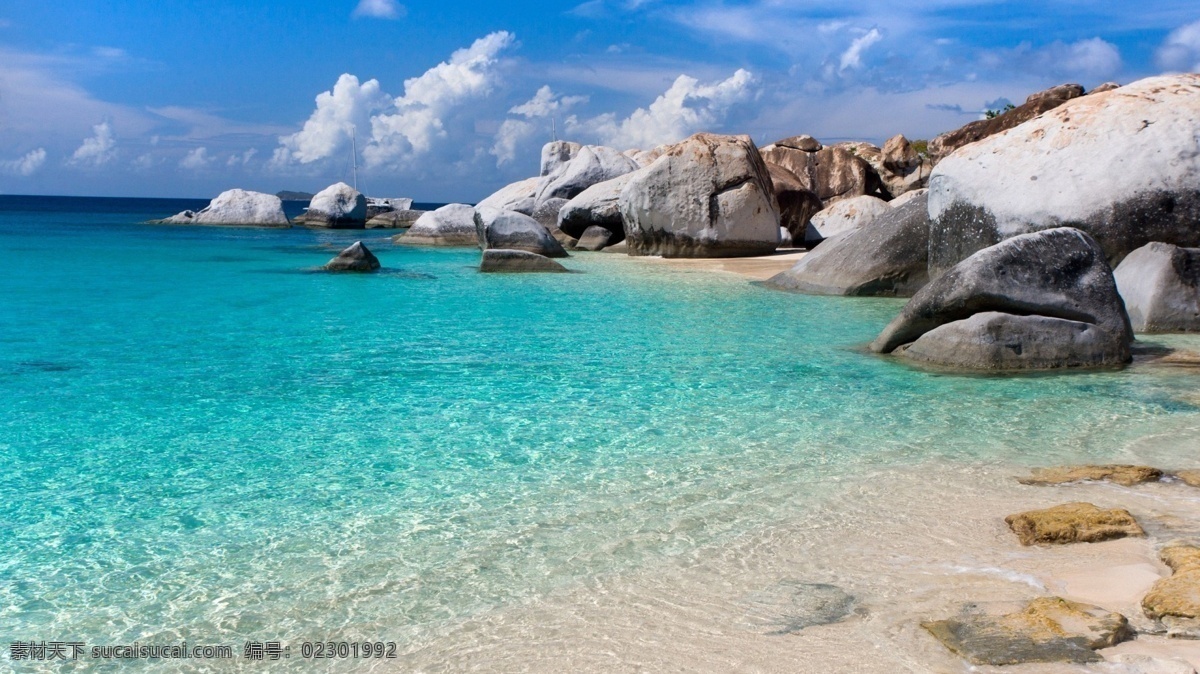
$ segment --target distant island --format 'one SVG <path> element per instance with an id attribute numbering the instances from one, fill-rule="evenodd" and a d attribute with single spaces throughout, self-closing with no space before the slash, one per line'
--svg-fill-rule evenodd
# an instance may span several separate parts
<path id="1" fill-rule="evenodd" d="M 284 201 L 309 201 L 313 198 L 314 194 L 305 192 L 289 191 L 286 190 L 275 193 L 277 197 Z"/>

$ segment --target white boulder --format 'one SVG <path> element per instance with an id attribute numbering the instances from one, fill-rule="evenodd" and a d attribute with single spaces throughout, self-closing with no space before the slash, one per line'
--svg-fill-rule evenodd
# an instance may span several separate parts
<path id="1" fill-rule="evenodd" d="M 289 227 L 289 222 L 283 211 L 281 199 L 274 195 L 238 189 L 234 189 L 223 192 L 210 202 L 208 206 L 197 212 L 185 211 L 160 222 L 167 224 L 185 224 L 208 225 L 277 227 Z"/>

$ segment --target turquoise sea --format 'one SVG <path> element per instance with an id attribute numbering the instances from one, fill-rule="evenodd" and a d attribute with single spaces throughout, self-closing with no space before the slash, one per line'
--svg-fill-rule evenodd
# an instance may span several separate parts
<path id="1" fill-rule="evenodd" d="M 462 621 L 609 574 L 644 569 L 800 515 L 830 487 L 875 469 L 931 462 L 1019 465 L 1138 459 L 1131 448 L 1153 433 L 1194 437 L 1200 425 L 1196 374 L 1163 367 L 1021 377 L 972 377 L 920 370 L 866 353 L 863 347 L 900 310 L 903 300 L 811 297 L 769 291 L 733 275 L 693 271 L 603 253 L 573 255 L 570 275 L 479 275 L 477 250 L 418 250 L 390 245 L 388 233 L 164 227 L 139 224 L 204 202 L 0 197 L 0 645 L 18 640 L 218 644 L 344 640 L 395 641 L 403 654 Z M 385 269 L 374 275 L 334 275 L 316 269 L 358 237 L 377 253 Z M 1151 340 L 1145 346 L 1196 341 Z"/>

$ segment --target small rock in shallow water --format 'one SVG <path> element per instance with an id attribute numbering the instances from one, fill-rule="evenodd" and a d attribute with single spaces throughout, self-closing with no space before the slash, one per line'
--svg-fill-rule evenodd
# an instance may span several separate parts
<path id="1" fill-rule="evenodd" d="M 1142 607 L 1148 617 L 1161 620 L 1168 629 L 1168 636 L 1191 638 L 1200 638 L 1200 547 L 1175 541 L 1160 551 L 1160 560 L 1174 571 L 1171 576 L 1158 581 L 1142 599 Z"/>
<path id="2" fill-rule="evenodd" d="M 856 604 L 854 597 L 835 585 L 820 583 L 806 583 L 793 580 L 783 580 L 763 590 L 752 593 L 744 599 L 749 606 L 746 617 L 754 627 L 764 629 L 765 633 L 771 635 L 793 634 L 809 627 L 840 622 L 854 613 Z"/>
<path id="3" fill-rule="evenodd" d="M 1114 646 L 1132 635 L 1125 616 L 1098 607 L 1054 597 L 1033 599 L 1022 611 L 999 616 L 983 615 L 964 615 L 957 618 L 921 623 L 923 627 L 948 648 L 976 665 L 1005 665 L 1040 662 L 1063 662 L 1082 663 L 1103 661 L 1094 650 Z"/>
<path id="4" fill-rule="evenodd" d="M 1019 538 L 1022 545 L 1045 544 L 1064 544 L 1080 542 L 1097 542 L 1129 536 L 1145 536 L 1144 532 L 1130 513 L 1123 509 L 1103 510 L 1090 503 L 1069 503 L 1046 509 L 1030 511 L 1008 516 L 1005 521 Z"/>
<path id="5" fill-rule="evenodd" d="M 1024 485 L 1053 485 L 1084 481 L 1107 481 L 1126 486 L 1149 482 L 1156 482 L 1163 476 L 1163 471 L 1151 467 L 1128 465 L 1087 465 L 1083 466 L 1064 466 L 1032 469 L 1031 477 L 1019 480 Z"/>
<path id="6" fill-rule="evenodd" d="M 364 272 L 377 270 L 381 266 L 377 258 L 363 245 L 361 241 L 357 241 L 349 247 L 344 250 L 326 264 L 324 268 L 329 271 L 349 271 Z"/>
<path id="7" fill-rule="evenodd" d="M 540 272 L 563 273 L 568 271 L 565 267 L 550 258 L 523 250 L 501 249 L 489 249 L 484 251 L 479 270 L 486 273 L 503 272 Z"/>

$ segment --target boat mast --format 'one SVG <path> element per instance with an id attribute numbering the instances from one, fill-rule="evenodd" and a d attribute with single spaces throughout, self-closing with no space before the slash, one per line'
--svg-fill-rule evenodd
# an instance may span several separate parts
<path id="1" fill-rule="evenodd" d="M 357 162 L 356 139 L 356 132 L 352 126 L 352 155 L 353 177 L 353 187 L 357 192 Z"/>

